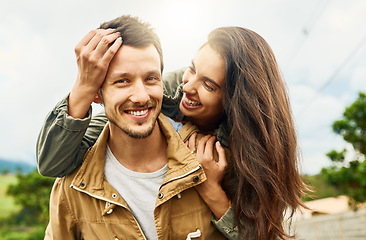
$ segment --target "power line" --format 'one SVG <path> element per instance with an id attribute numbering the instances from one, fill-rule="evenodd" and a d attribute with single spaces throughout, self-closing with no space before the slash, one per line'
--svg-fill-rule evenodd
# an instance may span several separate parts
<path id="1" fill-rule="evenodd" d="M 312 103 L 316 100 L 320 93 L 326 89 L 329 85 L 338 75 L 351 60 L 362 48 L 365 45 L 366 41 L 366 35 L 365 35 L 360 42 L 350 53 L 345 59 L 339 67 L 335 69 L 335 70 L 331 76 L 320 86 L 314 95 L 310 100 L 305 106 L 300 113 L 301 114 L 303 114 Z"/>
<path id="2" fill-rule="evenodd" d="M 308 37 L 317 23 L 327 7 L 330 1 L 331 0 L 325 0 L 323 6 L 319 6 L 321 5 L 319 4 L 302 29 L 299 36 L 295 42 L 290 53 L 290 56 L 286 65 L 284 66 L 289 67 L 298 54 L 304 43 L 306 38 Z"/>

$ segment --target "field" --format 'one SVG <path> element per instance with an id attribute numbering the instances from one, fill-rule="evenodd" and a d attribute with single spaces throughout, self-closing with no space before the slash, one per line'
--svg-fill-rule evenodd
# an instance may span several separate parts
<path id="1" fill-rule="evenodd" d="M 10 184 L 15 184 L 17 180 L 15 175 L 11 174 L 3 175 L 1 173 L 0 178 L 0 219 L 6 217 L 11 213 L 16 211 L 20 208 L 14 204 L 14 201 L 12 197 L 6 195 L 6 193 L 7 189 Z"/>

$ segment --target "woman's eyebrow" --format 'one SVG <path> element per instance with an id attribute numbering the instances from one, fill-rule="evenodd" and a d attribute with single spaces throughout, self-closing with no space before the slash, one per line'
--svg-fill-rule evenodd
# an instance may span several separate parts
<path id="1" fill-rule="evenodd" d="M 193 59 L 191 61 L 192 68 L 195 69 L 195 65 Z"/>
<path id="2" fill-rule="evenodd" d="M 215 85 L 216 86 L 220 89 L 222 88 L 213 80 L 209 78 L 204 76 L 203 78 L 208 81 Z"/>
<path id="3" fill-rule="evenodd" d="M 215 81 L 208 77 L 204 76 L 203 77 L 204 79 L 210 82 L 216 86 L 220 89 L 222 88 L 215 82 Z M 195 68 L 196 70 L 194 62 L 192 59 L 191 64 L 194 70 Z"/>

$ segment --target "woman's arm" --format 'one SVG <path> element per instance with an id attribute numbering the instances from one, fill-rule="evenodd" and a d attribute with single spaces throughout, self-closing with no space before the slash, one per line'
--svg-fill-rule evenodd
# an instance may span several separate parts
<path id="1" fill-rule="evenodd" d="M 217 140 L 215 136 L 208 135 L 204 136 L 201 134 L 194 133 L 186 142 L 187 146 L 194 152 L 198 161 L 200 162 L 205 172 L 207 179 L 206 181 L 196 187 L 196 189 L 213 213 L 212 223 L 229 240 L 236 240 L 240 238 L 239 230 L 235 221 L 235 215 L 231 205 L 231 203 L 225 192 L 221 187 L 221 183 L 224 177 L 227 165 L 225 150 Z M 216 151 L 213 151 L 215 147 Z"/>
<path id="2" fill-rule="evenodd" d="M 230 207 L 230 201 L 226 194 L 222 188 L 221 183 L 224 177 L 227 164 L 226 160 L 225 151 L 218 141 L 216 141 L 216 136 L 206 135 L 199 140 L 197 147 L 197 151 L 192 147 L 189 146 L 191 150 L 195 151 L 197 160 L 200 162 L 205 172 L 207 179 L 205 182 L 197 186 L 196 189 L 214 214 L 216 219 L 220 219 Z M 197 141 L 193 140 L 197 135 L 195 132 L 191 137 L 187 144 L 190 145 Z M 214 153 L 214 144 L 216 149 L 217 154 Z"/>
<path id="3" fill-rule="evenodd" d="M 111 29 L 100 29 L 91 31 L 85 35 L 75 48 L 78 70 L 76 81 L 68 97 L 59 102 L 53 110 L 49 113 L 37 139 L 36 153 L 39 172 L 43 175 L 47 176 L 58 177 L 64 176 L 70 173 L 81 164 L 83 158 L 88 148 L 93 145 L 99 134 L 105 121 L 106 121 L 104 116 L 100 122 L 94 119 L 90 129 L 88 129 L 91 115 L 91 106 L 92 102 L 97 100 L 97 93 L 104 81 L 108 68 L 110 62 L 122 43 L 120 35 Z"/>
<path id="4" fill-rule="evenodd" d="M 168 73 L 163 75 L 163 86 L 164 94 L 162 106 L 162 113 L 168 117 L 177 119 L 177 116 L 180 115 L 179 104 L 183 95 L 183 88 L 182 79 L 184 72 L 186 69 L 186 67 L 177 70 L 173 72 Z"/>
<path id="5" fill-rule="evenodd" d="M 62 177 L 68 175 L 81 165 L 83 158 L 89 147 L 93 146 L 107 121 L 107 119 L 104 113 L 99 114 L 91 118 L 91 107 L 89 110 L 86 117 L 82 119 L 76 119 L 68 115 L 68 97 L 66 97 L 56 105 L 54 109 L 47 115 L 45 122 L 41 129 L 37 140 L 36 149 L 36 154 L 38 169 L 41 175 L 52 177 Z"/>
<path id="6" fill-rule="evenodd" d="M 211 221 L 216 228 L 229 240 L 237 240 L 242 239 L 244 238 L 240 238 L 240 235 L 239 230 L 235 221 L 235 215 L 234 211 L 232 207 L 231 206 L 219 220 L 216 220 L 214 216 Z"/>

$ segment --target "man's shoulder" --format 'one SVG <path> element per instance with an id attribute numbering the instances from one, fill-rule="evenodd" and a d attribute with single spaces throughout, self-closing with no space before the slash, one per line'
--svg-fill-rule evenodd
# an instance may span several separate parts
<path id="1" fill-rule="evenodd" d="M 55 182 L 55 186 L 56 184 L 65 191 L 65 190 L 67 191 L 72 188 L 71 187 L 72 182 L 76 174 L 79 169 L 78 167 L 75 171 L 70 174 L 63 177 L 60 177 L 56 178 Z"/>
<path id="2" fill-rule="evenodd" d="M 184 125 L 182 122 L 176 121 L 173 119 L 167 116 L 166 117 L 169 121 L 177 133 L 179 133 L 182 128 Z"/>
<path id="3" fill-rule="evenodd" d="M 173 131 L 173 130 L 179 134 L 181 139 L 184 141 L 188 140 L 189 137 L 194 133 L 199 131 L 197 127 L 191 123 L 189 122 L 180 121 L 176 121 L 173 119 L 166 116 L 162 113 L 159 116 L 160 127 L 162 128 L 163 132 L 169 131 Z"/>

